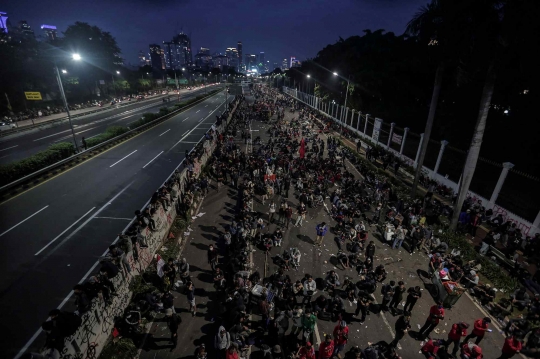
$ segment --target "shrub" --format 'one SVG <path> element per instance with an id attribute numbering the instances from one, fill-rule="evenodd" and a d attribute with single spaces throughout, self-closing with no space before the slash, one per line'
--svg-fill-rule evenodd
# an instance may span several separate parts
<path id="1" fill-rule="evenodd" d="M 107 128 L 105 132 L 99 135 L 94 137 L 87 140 L 86 141 L 89 148 L 97 145 L 113 138 L 121 135 L 127 132 L 128 128 L 121 126 L 112 126 L 108 128 Z"/>
<path id="2" fill-rule="evenodd" d="M 121 338 L 117 340 L 110 340 L 107 342 L 100 355 L 101 358 L 114 359 L 131 359 L 136 357 L 138 350 L 134 343 L 132 339 L 128 338 Z"/>
<path id="3" fill-rule="evenodd" d="M 5 185 L 15 181 L 23 177 L 33 173 L 55 163 L 71 156 L 75 151 L 73 143 L 57 143 L 59 144 L 52 145 L 46 150 L 38 153 L 20 161 L 5 165 L 0 166 L 0 185 Z"/>

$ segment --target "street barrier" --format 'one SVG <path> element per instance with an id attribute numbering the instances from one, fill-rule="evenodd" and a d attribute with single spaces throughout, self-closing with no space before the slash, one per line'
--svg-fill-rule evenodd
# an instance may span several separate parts
<path id="1" fill-rule="evenodd" d="M 123 317 L 124 311 L 131 301 L 132 293 L 129 289 L 129 281 L 121 270 L 119 274 L 112 280 L 116 290 L 117 296 L 112 297 L 112 304 L 107 305 L 102 297 L 97 297 L 92 301 L 90 310 L 82 316 L 82 324 L 72 336 L 65 338 L 65 345 L 60 358 L 97 358 L 113 331 L 115 317 Z M 133 274 L 142 274 L 152 263 L 155 254 L 169 234 L 172 225 L 177 215 L 176 206 L 179 196 L 170 199 L 170 205 L 168 210 L 164 210 L 161 205 L 153 216 L 157 230 L 152 231 L 148 228 L 142 233 L 149 248 L 142 248 L 136 242 L 137 259 L 133 257 L 133 252 L 127 253 L 126 257 L 130 265 Z M 203 146 L 204 152 L 197 161 L 197 168 L 202 168 L 211 157 L 216 146 L 217 135 L 211 140 L 207 140 L 204 135 L 191 151 L 195 150 L 199 146 Z M 172 188 L 178 193 L 182 192 L 187 175 L 187 169 L 183 169 L 179 174 L 174 173 L 183 165 L 183 159 L 172 173 L 164 182 L 162 186 L 178 175 L 180 179 L 180 186 L 176 185 Z M 238 104 L 235 104 L 226 120 L 218 127 L 213 126 L 218 132 L 223 133 L 231 119 Z M 91 270 L 78 284 L 84 283 L 87 278 L 93 275 Z M 136 218 L 132 218 L 126 229 L 130 227 Z M 112 244 L 116 244 L 119 238 L 117 237 Z M 194 170 L 194 175 L 199 175 L 200 169 L 197 174 Z M 146 208 L 150 200 L 142 208 Z"/>

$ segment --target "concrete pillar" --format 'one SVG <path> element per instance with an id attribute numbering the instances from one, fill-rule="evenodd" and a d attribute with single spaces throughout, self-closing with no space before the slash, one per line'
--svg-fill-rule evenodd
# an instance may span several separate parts
<path id="1" fill-rule="evenodd" d="M 509 162 L 505 162 L 504 164 L 503 162 L 503 167 L 497 183 L 493 192 L 490 199 L 490 203 L 493 207 L 494 206 L 507 176 L 509 170 L 514 167 L 514 164 L 513 164 Z"/>
<path id="2" fill-rule="evenodd" d="M 368 114 L 366 114 L 366 120 L 364 128 L 364 132 L 363 130 L 364 134 L 368 135 L 367 134 L 367 127 L 370 115 Z"/>
<path id="3" fill-rule="evenodd" d="M 343 125 L 346 126 L 347 126 L 348 115 L 349 109 L 347 106 L 345 109 L 344 116 Z"/>
<path id="4" fill-rule="evenodd" d="M 404 128 L 404 134 L 402 140 L 401 146 L 400 149 L 400 154 L 403 154 L 403 151 L 407 135 L 407 134 L 409 130 L 409 128 Z"/>
<path id="5" fill-rule="evenodd" d="M 445 140 L 443 140 L 442 142 L 441 140 L 441 145 L 439 153 L 434 169 L 434 173 L 437 174 L 441 161 L 445 148 L 449 142 Z"/>
<path id="6" fill-rule="evenodd" d="M 395 125 L 395 123 L 391 123 L 391 127 L 388 140 L 387 144 L 387 148 L 390 148 L 390 145 L 394 129 Z"/>
<path id="7" fill-rule="evenodd" d="M 359 110 L 358 115 L 358 117 L 356 129 L 359 130 L 359 126 L 361 121 L 361 113 Z"/>
<path id="8" fill-rule="evenodd" d="M 424 133 L 423 133 L 419 136 L 421 137 L 420 140 L 415 159 L 414 165 L 415 169 L 418 165 L 418 160 L 420 153 L 423 142 L 424 137 Z"/>
<path id="9" fill-rule="evenodd" d="M 533 223 L 533 227 L 530 232 L 531 233 L 535 233 L 536 231 L 540 231 L 540 210 L 536 217 Z"/>
<path id="10" fill-rule="evenodd" d="M 354 119 L 355 109 L 353 109 L 351 113 L 351 125 L 350 123 L 351 129 L 353 124 Z"/>

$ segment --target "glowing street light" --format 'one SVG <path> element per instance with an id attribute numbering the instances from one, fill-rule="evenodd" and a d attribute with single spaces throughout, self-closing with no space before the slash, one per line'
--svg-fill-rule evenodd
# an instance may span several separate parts
<path id="1" fill-rule="evenodd" d="M 333 72 L 334 77 L 335 76 L 338 76 L 338 73 L 337 72 Z"/>
<path id="2" fill-rule="evenodd" d="M 63 74 L 66 74 L 67 72 L 68 71 L 64 69 L 62 70 L 61 70 Z"/>
<path id="3" fill-rule="evenodd" d="M 116 71 L 117 74 L 120 74 L 120 71 Z"/>
<path id="4" fill-rule="evenodd" d="M 72 59 L 78 61 L 79 61 L 83 58 L 79 55 L 81 54 L 76 53 L 72 55 Z"/>

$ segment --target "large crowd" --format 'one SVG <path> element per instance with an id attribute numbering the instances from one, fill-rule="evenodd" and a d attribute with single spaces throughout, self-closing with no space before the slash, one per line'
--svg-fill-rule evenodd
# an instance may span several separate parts
<path id="1" fill-rule="evenodd" d="M 445 309 L 454 305 L 464 291 L 468 290 L 492 310 L 496 319 L 503 323 L 506 336 L 500 358 L 509 358 L 521 352 L 533 355 L 540 346 L 540 329 L 536 329 L 540 307 L 540 301 L 530 298 L 525 287 L 519 289 L 504 303 L 496 302 L 493 287 L 479 283 L 478 273 L 482 269 L 476 262 L 463 262 L 459 250 L 436 238 L 432 215 L 435 206 L 442 210 L 429 193 L 424 199 L 405 202 L 399 198 L 389 181 L 370 170 L 334 137 L 324 135 L 329 126 L 318 114 L 293 100 L 265 87 L 254 87 L 253 92 L 254 102 L 249 102 L 239 95 L 239 104 L 227 131 L 210 133 L 218 142 L 207 171 L 198 176 L 189 176 L 184 192 L 171 195 L 169 187 L 158 191 L 154 199 L 158 205 L 169 206 L 172 198 L 179 196 L 177 210 L 185 215 L 193 200 L 194 193 L 205 195 L 224 186 L 234 189 L 237 196 L 234 216 L 216 243 L 207 250 L 208 267 L 212 272 L 216 308 L 209 308 L 220 325 L 211 343 L 203 343 L 194 350 L 196 359 L 216 358 L 229 359 L 246 358 L 254 345 L 260 348 L 265 358 L 328 359 L 336 356 L 350 358 L 399 358 L 400 341 L 408 333 L 415 339 L 422 341 L 421 354 L 427 358 L 452 358 L 459 354 L 462 359 L 483 358 L 481 341 L 491 330 L 491 317 L 478 318 L 471 323 L 453 322 L 447 336 L 433 335 L 438 325 L 445 320 Z M 188 260 L 170 258 L 163 267 L 159 291 L 146 293 L 137 306 L 128 308 L 122 322 L 123 336 L 140 337 L 138 322 L 145 313 L 165 312 L 174 349 L 178 340 L 180 319 L 175 310 L 171 291 L 178 290 L 185 293 L 192 315 L 197 312 L 194 284 L 191 280 Z M 411 317 L 422 292 L 419 286 L 406 287 L 405 282 L 393 280 L 382 263 L 376 263 L 376 241 L 381 239 L 397 250 L 404 245 L 409 252 L 424 251 L 428 254 L 426 276 L 439 282 L 444 293 L 436 297 L 423 326 L 416 332 L 411 331 Z M 313 245 L 320 248 L 330 236 L 335 246 L 335 257 L 343 269 L 354 268 L 359 277 L 354 278 L 331 270 L 318 278 L 302 271 L 302 254 L 298 247 L 281 249 L 288 227 L 307 227 L 308 209 L 327 210 L 333 223 L 320 222 L 307 228 L 309 236 L 315 238 Z M 395 335 L 363 348 L 350 344 L 349 325 L 355 322 L 363 323 L 370 312 L 389 312 L 398 317 L 394 325 Z M 250 270 L 249 254 L 253 247 L 266 251 L 280 269 L 266 277 Z M 117 271 L 130 272 L 129 264 L 122 260 L 123 249 L 111 246 L 112 261 L 105 262 L 104 279 L 96 278 L 104 297 L 114 296 L 114 288 L 107 283 L 107 263 Z M 137 236 L 140 227 L 152 227 L 151 214 L 137 213 L 138 223 L 126 237 L 145 245 L 144 240 Z M 319 320 L 336 322 L 334 330 L 326 335 L 316 349 L 316 325 Z M 261 121 L 267 125 L 267 136 L 251 138 L 252 121 Z M 525 310 L 526 317 L 509 321 L 505 320 L 514 308 Z M 478 203 L 467 201 L 463 211 L 476 211 Z M 253 210 L 255 203 L 265 205 L 268 215 Z M 529 278 L 528 287 L 537 288 L 536 278 Z M 86 295 L 87 288 L 76 288 L 74 293 Z M 346 301 L 356 304 L 353 311 L 347 310 Z M 257 323 L 250 320 L 252 313 L 262 318 Z M 292 113 L 293 120 L 285 120 L 286 111 Z M 350 171 L 351 164 L 361 176 Z M 298 205 L 290 206 L 292 196 Z M 462 230 L 471 231 L 466 225 Z"/>

